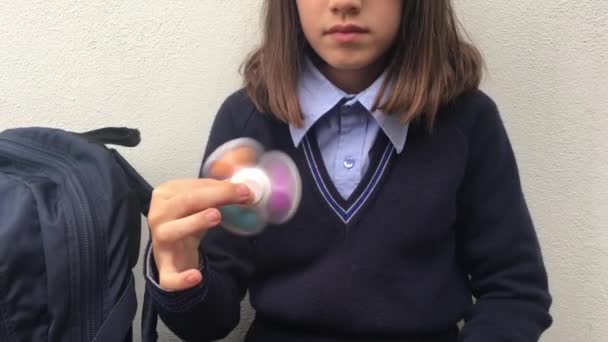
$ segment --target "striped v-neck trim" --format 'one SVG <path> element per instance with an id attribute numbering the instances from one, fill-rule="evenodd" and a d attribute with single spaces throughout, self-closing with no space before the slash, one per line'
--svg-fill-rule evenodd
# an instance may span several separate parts
<path id="1" fill-rule="evenodd" d="M 395 151 L 393 144 L 388 141 L 380 159 L 371 177 L 363 177 L 362 181 L 367 181 L 367 185 L 360 184 L 356 187 L 366 186 L 362 191 L 355 190 L 352 195 L 358 195 L 353 201 L 352 197 L 345 201 L 340 198 L 330 190 L 331 186 L 327 183 L 332 181 L 325 178 L 321 169 L 324 165 L 319 165 L 319 161 L 315 157 L 312 144 L 306 136 L 303 140 L 303 148 L 307 162 L 316 184 L 322 196 L 331 208 L 342 221 L 343 223 L 348 224 L 356 215 L 367 202 L 385 173 L 390 160 Z"/>

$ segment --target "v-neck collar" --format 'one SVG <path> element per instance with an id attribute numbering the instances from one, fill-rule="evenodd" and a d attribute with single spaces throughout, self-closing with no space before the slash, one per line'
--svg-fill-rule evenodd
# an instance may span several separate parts
<path id="1" fill-rule="evenodd" d="M 370 166 L 365 173 L 362 179 L 348 199 L 342 197 L 329 176 L 329 174 L 323 162 L 319 147 L 315 139 L 309 139 L 306 135 L 303 139 L 302 144 L 308 166 L 319 191 L 326 202 L 339 218 L 346 224 L 351 222 L 370 199 L 377 188 L 380 181 L 383 177 L 391 159 L 395 152 L 395 148 L 385 134 L 378 134 L 377 138 L 370 152 Z"/>

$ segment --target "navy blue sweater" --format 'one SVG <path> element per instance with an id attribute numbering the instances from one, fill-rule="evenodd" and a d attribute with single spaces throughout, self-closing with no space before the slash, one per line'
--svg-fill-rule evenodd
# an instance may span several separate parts
<path id="1" fill-rule="evenodd" d="M 227 140 L 245 136 L 257 139 L 270 149 L 283 150 L 294 158 L 303 178 L 304 193 L 300 209 L 291 221 L 281 226 L 271 226 L 260 235 L 250 238 L 236 236 L 223 229 L 211 230 L 201 245 L 204 256 L 203 282 L 199 287 L 176 293 L 165 293 L 148 281 L 148 288 L 161 318 L 174 333 L 188 341 L 210 341 L 227 335 L 238 323 L 241 301 L 248 290 L 257 315 L 248 334 L 248 341 L 397 341 L 534 342 L 551 323 L 547 277 L 534 227 L 523 195 L 513 151 L 496 107 L 492 100 L 479 91 L 463 95 L 442 109 L 431 131 L 423 122 L 411 125 L 404 151 L 399 156 L 381 131 L 370 153 L 370 166 L 362 181 L 348 200 L 342 199 L 327 173 L 315 138 L 306 139 L 297 147 L 293 146 L 288 127 L 268 114 L 258 112 L 242 90 L 230 96 L 223 104 L 214 122 L 205 156 Z M 458 331 L 457 322 L 465 320 L 464 328 Z"/>

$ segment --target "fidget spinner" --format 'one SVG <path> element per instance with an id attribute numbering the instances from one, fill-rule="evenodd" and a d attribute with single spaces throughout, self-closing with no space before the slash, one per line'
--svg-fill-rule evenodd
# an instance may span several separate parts
<path id="1" fill-rule="evenodd" d="M 294 162 L 287 154 L 279 151 L 266 151 L 260 143 L 250 138 L 239 138 L 224 143 L 211 154 L 203 166 L 202 173 L 205 178 L 211 178 L 221 180 L 227 180 L 233 183 L 243 183 L 249 187 L 253 196 L 252 203 L 245 205 L 230 205 L 220 208 L 222 215 L 221 225 L 233 233 L 241 235 L 252 235 L 260 233 L 268 224 L 281 224 L 290 220 L 297 210 L 300 203 L 302 187 L 300 175 Z"/>

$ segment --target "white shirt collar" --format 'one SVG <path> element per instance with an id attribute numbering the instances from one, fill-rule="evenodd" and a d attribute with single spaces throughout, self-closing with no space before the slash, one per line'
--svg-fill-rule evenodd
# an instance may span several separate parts
<path id="1" fill-rule="evenodd" d="M 348 94 L 333 85 L 318 69 L 309 59 L 307 59 L 298 82 L 298 86 L 297 93 L 300 107 L 304 119 L 303 126 L 299 128 L 290 124 L 290 131 L 294 145 L 297 147 L 310 129 L 318 120 L 326 114 L 339 102 L 345 98 L 352 98 L 349 102 L 358 102 L 368 110 L 399 153 L 403 150 L 405 143 L 409 126 L 400 122 L 399 115 L 390 115 L 380 110 L 371 111 L 373 105 L 377 95 L 381 88 L 386 76 L 386 72 L 381 75 L 374 83 L 360 93 L 355 95 Z"/>

